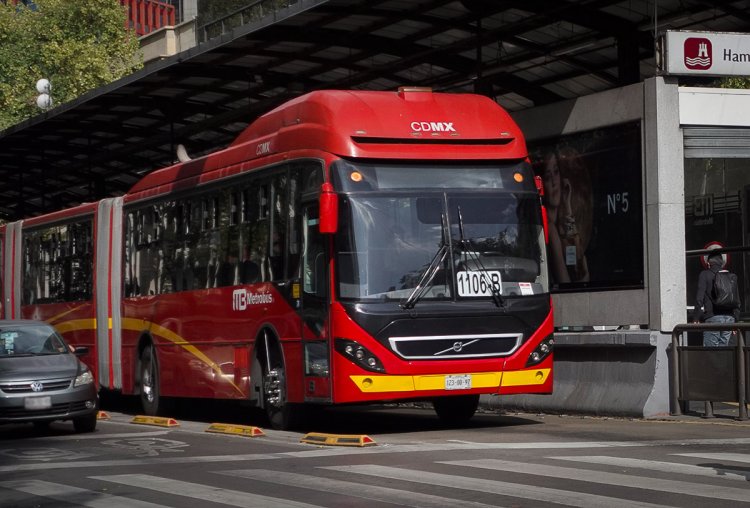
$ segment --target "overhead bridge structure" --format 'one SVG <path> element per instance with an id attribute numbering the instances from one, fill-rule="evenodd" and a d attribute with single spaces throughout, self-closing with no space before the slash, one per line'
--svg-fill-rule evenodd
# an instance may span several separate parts
<path id="1" fill-rule="evenodd" d="M 143 70 L 0 132 L 0 219 L 13 220 L 126 192 L 143 174 L 175 162 L 179 144 L 194 157 L 226 146 L 252 119 L 291 97 L 316 89 L 394 90 L 403 85 L 429 86 L 437 91 L 482 93 L 513 112 L 637 83 L 656 74 L 655 35 L 666 29 L 691 30 L 750 31 L 748 1 L 709 2 L 694 0 L 623 1 L 479 0 L 249 0 L 244 7 L 222 18 L 194 26 L 194 40 L 173 54 L 150 62 Z M 148 13 L 140 2 L 127 2 Z"/>

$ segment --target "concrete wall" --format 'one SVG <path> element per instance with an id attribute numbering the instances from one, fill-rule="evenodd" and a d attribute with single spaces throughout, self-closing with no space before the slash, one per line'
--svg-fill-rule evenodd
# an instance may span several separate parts
<path id="1" fill-rule="evenodd" d="M 195 19 L 191 19 L 175 26 L 167 26 L 141 37 L 139 41 L 141 46 L 141 50 L 143 54 L 144 64 L 154 61 L 157 61 L 187 50 L 197 45 Z"/>
<path id="2" fill-rule="evenodd" d="M 616 291 L 591 291 L 553 295 L 556 327 L 603 327 L 614 324 L 622 325 L 619 330 L 596 332 L 556 332 L 554 394 L 499 397 L 485 397 L 484 403 L 492 407 L 567 413 L 572 412 L 650 417 L 669 414 L 669 367 L 666 354 L 672 328 L 686 319 L 683 143 L 679 119 L 679 93 L 676 85 L 657 77 L 638 84 L 565 102 L 520 112 L 513 116 L 531 141 L 633 121 L 641 121 L 642 129 L 644 283 L 644 289 Z"/>
<path id="3" fill-rule="evenodd" d="M 540 395 L 484 396 L 484 407 L 505 410 L 541 411 L 546 413 L 563 414 L 578 413 L 600 415 L 645 417 L 665 416 L 669 414 L 669 374 L 667 350 L 671 337 L 652 331 L 629 331 L 625 332 L 592 332 L 583 341 L 579 334 L 556 333 L 554 395 Z"/>

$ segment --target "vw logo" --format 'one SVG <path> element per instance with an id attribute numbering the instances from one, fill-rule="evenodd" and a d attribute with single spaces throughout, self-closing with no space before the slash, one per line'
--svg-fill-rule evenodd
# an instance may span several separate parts
<path id="1" fill-rule="evenodd" d="M 42 383 L 38 381 L 33 381 L 30 386 L 33 392 L 39 392 L 43 391 L 44 387 Z"/>
<path id="2" fill-rule="evenodd" d="M 462 351 L 463 347 L 463 343 L 459 341 L 456 342 L 455 341 L 452 347 L 452 348 L 454 352 L 458 352 Z"/>

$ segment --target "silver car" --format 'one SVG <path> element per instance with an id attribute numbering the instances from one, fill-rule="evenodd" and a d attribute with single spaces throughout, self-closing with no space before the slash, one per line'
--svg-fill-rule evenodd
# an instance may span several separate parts
<path id="1" fill-rule="evenodd" d="M 0 423 L 32 422 L 35 426 L 43 428 L 55 420 L 72 420 L 76 432 L 92 432 L 96 428 L 98 408 L 98 392 L 92 373 L 77 357 L 88 352 L 88 348 L 70 348 L 54 328 L 45 322 L 29 320 L 0 320 Z"/>

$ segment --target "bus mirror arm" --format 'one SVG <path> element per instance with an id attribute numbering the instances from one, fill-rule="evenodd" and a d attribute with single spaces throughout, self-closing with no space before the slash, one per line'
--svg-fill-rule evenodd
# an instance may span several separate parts
<path id="1" fill-rule="evenodd" d="M 545 243 L 549 243 L 548 218 L 547 209 L 543 203 L 544 189 L 543 182 L 541 177 L 537 175 L 534 177 L 535 185 L 539 195 L 540 206 L 542 218 L 542 222 L 545 239 Z"/>
<path id="2" fill-rule="evenodd" d="M 334 233 L 337 231 L 338 223 L 338 196 L 334 191 L 331 183 L 326 182 L 322 184 L 319 200 L 319 229 L 321 234 Z"/>

